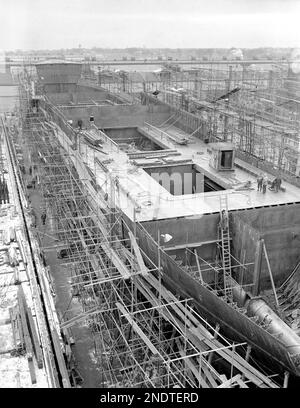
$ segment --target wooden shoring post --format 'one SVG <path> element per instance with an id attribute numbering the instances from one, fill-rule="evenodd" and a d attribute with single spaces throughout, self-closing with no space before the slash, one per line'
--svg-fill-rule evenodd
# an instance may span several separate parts
<path id="1" fill-rule="evenodd" d="M 288 388 L 288 385 L 290 373 L 287 371 L 285 371 L 284 376 L 284 381 L 283 388 Z"/>
<path id="2" fill-rule="evenodd" d="M 249 361 L 251 350 L 252 349 L 251 344 L 250 346 L 248 343 L 247 348 L 245 359 L 247 362 Z"/>
<path id="3" fill-rule="evenodd" d="M 142 363 L 141 364 L 142 367 L 144 367 L 147 363 L 149 359 L 149 350 L 150 352 L 149 348 L 147 348 L 144 354 L 144 359 Z M 150 325 L 150 327 L 152 327 L 154 319 L 155 309 L 153 308 L 151 312 Z"/>
<path id="4" fill-rule="evenodd" d="M 250 344 L 248 344 L 247 347 L 245 359 L 246 362 L 248 363 L 250 356 L 250 355 L 252 348 Z M 243 373 L 241 378 L 244 382 L 245 377 L 245 373 Z"/>
<path id="5" fill-rule="evenodd" d="M 132 300 L 131 309 L 132 313 L 134 309 L 134 305 L 137 301 L 137 291 L 136 278 L 134 275 L 131 280 L 132 290 Z M 136 207 L 134 204 L 133 213 L 133 235 L 136 239 L 137 228 L 136 217 Z M 132 255 L 134 253 L 132 241 L 130 241 L 131 247 L 131 251 Z"/>
<path id="6" fill-rule="evenodd" d="M 254 296 L 258 296 L 259 292 L 260 278 L 261 273 L 262 257 L 262 252 L 263 240 L 259 239 L 257 243 L 255 255 L 254 274 L 254 280 L 253 284 L 252 293 Z"/>
<path id="7" fill-rule="evenodd" d="M 201 270 L 199 261 L 197 251 L 198 250 L 194 249 L 194 252 L 196 260 L 198 270 L 201 283 L 202 285 L 203 283 L 203 278 Z"/>
<path id="8" fill-rule="evenodd" d="M 213 338 L 216 339 L 217 339 L 220 328 L 219 322 L 218 324 L 217 322 Z M 208 364 L 211 364 L 212 359 L 214 354 L 214 352 L 211 352 L 209 355 L 208 360 Z"/>
<path id="9" fill-rule="evenodd" d="M 242 260 L 242 264 L 246 263 L 245 262 L 244 260 L 245 254 L 245 248 L 244 250 L 245 244 L 245 228 L 241 228 L 241 221 L 242 220 L 238 219 L 238 223 L 237 225 L 239 229 L 242 229 L 242 230 L 241 249 L 240 250 L 240 259 Z M 244 269 L 241 265 L 238 271 L 239 281 L 239 283 L 242 287 L 244 275 Z"/>
<path id="10" fill-rule="evenodd" d="M 244 278 L 244 270 L 245 270 L 243 266 L 245 265 L 246 255 L 246 251 L 244 248 L 242 251 L 242 265 L 240 266 L 240 270 L 239 283 L 242 287 L 243 286 Z"/>
<path id="11" fill-rule="evenodd" d="M 279 308 L 279 304 L 277 296 L 276 289 L 274 282 L 272 273 L 271 269 L 267 252 L 266 247 L 264 241 L 265 240 L 262 240 L 263 242 L 264 253 L 267 264 L 270 277 L 272 288 L 274 295 L 275 300 L 277 308 Z"/>
<path id="12" fill-rule="evenodd" d="M 232 380 L 233 376 L 234 362 L 234 361 L 236 346 L 234 343 L 232 347 L 231 358 L 231 370 L 230 377 Z"/>
<path id="13" fill-rule="evenodd" d="M 161 261 L 161 253 L 160 234 L 160 230 L 158 225 L 157 234 L 158 254 L 158 279 L 159 283 L 158 292 L 159 306 L 163 305 L 162 304 L 162 280 Z M 161 344 L 162 333 L 161 332 L 161 324 L 162 322 L 161 317 L 161 313 L 159 313 L 158 320 L 158 328 L 159 344 Z"/>
<path id="14" fill-rule="evenodd" d="M 142 275 L 146 275 L 148 272 L 148 271 L 145 265 L 138 245 L 135 237 L 130 230 L 128 232 L 136 259 L 137 262 L 139 267 L 139 273 L 140 271 Z"/>

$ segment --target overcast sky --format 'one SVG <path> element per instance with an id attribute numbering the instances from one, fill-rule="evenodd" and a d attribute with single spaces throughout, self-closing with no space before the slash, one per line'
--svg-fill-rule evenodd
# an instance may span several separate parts
<path id="1" fill-rule="evenodd" d="M 300 47 L 300 0 L 0 0 L 0 12 L 2 17 L 0 27 L 0 48 L 5 50 L 16 49 L 55 49 L 76 47 L 80 44 L 84 47 L 151 47 L 189 48 L 232 47 Z"/>

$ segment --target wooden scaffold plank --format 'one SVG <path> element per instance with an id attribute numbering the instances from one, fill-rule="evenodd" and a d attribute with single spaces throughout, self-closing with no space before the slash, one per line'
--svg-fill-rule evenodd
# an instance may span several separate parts
<path id="1" fill-rule="evenodd" d="M 144 333 L 140 327 L 137 324 L 126 310 L 123 305 L 122 305 L 118 302 L 116 302 L 116 305 L 119 310 L 123 313 L 123 315 L 131 325 L 134 331 L 137 333 L 147 346 L 154 355 L 159 355 L 159 352 Z"/>

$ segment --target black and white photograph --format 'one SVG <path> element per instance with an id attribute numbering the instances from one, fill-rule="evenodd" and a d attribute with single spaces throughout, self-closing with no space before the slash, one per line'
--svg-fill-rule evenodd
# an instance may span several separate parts
<path id="1" fill-rule="evenodd" d="M 51 397 L 45 389 L 77 389 L 58 394 L 70 398 L 68 405 L 96 407 L 118 404 L 125 406 L 171 403 L 204 404 L 205 389 L 213 389 L 217 397 L 219 388 L 236 390 L 281 389 L 291 390 L 300 387 L 300 0 L 0 0 L 1 21 L 0 28 L 0 392 L 10 389 L 9 397 L 25 401 L 21 389 L 30 389 L 30 403 L 44 404 Z M 248 399 L 239 391 L 240 404 Z"/>

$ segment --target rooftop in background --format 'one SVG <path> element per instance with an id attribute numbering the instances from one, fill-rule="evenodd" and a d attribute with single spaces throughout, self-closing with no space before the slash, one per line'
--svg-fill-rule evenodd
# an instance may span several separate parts
<path id="1" fill-rule="evenodd" d="M 214 59 L 216 60 L 200 58 L 182 60 L 176 59 L 169 60 L 165 59 L 149 59 L 147 58 L 131 60 L 119 60 L 115 59 L 113 60 L 99 59 L 95 61 L 86 61 L 82 58 L 75 57 L 66 59 L 62 63 L 74 62 L 99 66 L 116 66 L 149 65 L 159 65 L 164 63 L 167 61 L 171 61 L 179 65 L 247 65 L 255 64 L 257 65 L 283 64 L 287 65 L 300 62 L 299 60 L 283 59 L 264 59 L 260 60 L 256 59 L 242 60 L 234 60 Z M 25 66 L 35 65 L 41 62 L 47 62 L 47 59 L 37 57 L 33 59 L 15 57 L 17 58 L 10 58 L 10 60 L 6 62 L 7 66 L 20 66 L 27 65 Z M 52 59 L 53 63 L 55 63 L 56 59 Z"/>
<path id="2" fill-rule="evenodd" d="M 42 60 L 38 62 L 34 62 L 34 65 L 59 65 L 63 64 L 63 65 L 67 64 L 76 65 L 81 65 L 79 62 L 67 60 L 61 59 L 50 59 L 46 60 Z"/>
<path id="3" fill-rule="evenodd" d="M 15 85 L 15 84 L 12 77 L 11 73 L 8 71 L 4 72 L 0 72 L 0 86 L 10 86 Z"/>

